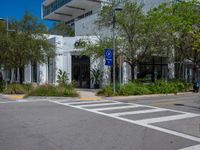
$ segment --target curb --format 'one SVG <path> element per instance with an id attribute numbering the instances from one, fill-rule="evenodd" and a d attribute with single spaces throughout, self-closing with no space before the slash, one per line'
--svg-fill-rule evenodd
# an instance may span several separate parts
<path id="1" fill-rule="evenodd" d="M 121 96 L 107 97 L 104 99 L 113 100 L 117 100 L 128 99 L 143 98 L 153 97 L 157 97 L 162 96 L 162 97 L 167 96 L 171 96 L 186 95 L 191 95 L 195 93 L 191 92 L 182 92 L 184 93 L 170 94 L 158 94 L 146 95 L 142 95 L 128 96 Z"/>
<path id="2" fill-rule="evenodd" d="M 12 100 L 16 100 L 23 99 L 25 95 L 2 95 L 5 97 Z"/>
<path id="3" fill-rule="evenodd" d="M 102 100 L 102 98 L 79 98 L 79 100 L 84 100 L 82 101 L 87 100 L 92 100 L 90 101 L 95 100 L 93 101 L 98 100 Z"/>
<path id="4" fill-rule="evenodd" d="M 98 100 L 102 100 L 102 98 L 100 97 L 55 97 L 41 96 L 30 96 L 25 99 L 45 99 L 45 100 L 47 99 L 52 100 L 52 99 L 56 100 L 54 99 L 59 100 L 80 100 L 82 101 L 91 100 L 91 101 L 95 100 L 93 101 Z"/>

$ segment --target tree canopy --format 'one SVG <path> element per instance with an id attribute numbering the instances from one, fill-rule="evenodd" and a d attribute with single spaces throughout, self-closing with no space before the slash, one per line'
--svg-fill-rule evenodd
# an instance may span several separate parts
<path id="1" fill-rule="evenodd" d="M 0 55 L 1 65 L 6 69 L 19 68 L 20 70 L 20 76 L 22 76 L 24 66 L 30 63 L 30 62 L 34 62 L 41 63 L 46 62 L 48 57 L 54 57 L 55 54 L 54 49 L 54 45 L 50 44 L 45 33 L 47 33 L 46 27 L 43 23 L 38 21 L 37 18 L 28 13 L 25 13 L 25 14 L 21 20 L 17 21 L 13 21 L 9 22 L 9 27 L 14 32 L 7 32 L 5 31 L 5 27 L 4 22 L 1 22 L 0 31 L 1 29 L 0 36 Z M 20 77 L 20 82 L 22 82 L 21 78 Z"/>
<path id="2" fill-rule="evenodd" d="M 182 1 L 175 3 L 164 3 L 162 4 L 158 7 L 153 9 L 148 13 L 148 17 L 155 25 L 156 32 L 159 33 L 158 35 L 159 39 L 157 40 L 162 42 L 158 44 L 160 46 L 156 48 L 160 50 L 158 51 L 165 51 L 168 55 L 172 54 L 172 49 L 174 49 L 176 55 L 175 56 L 176 61 L 182 62 L 186 59 L 192 61 L 193 63 L 193 81 L 195 80 L 196 68 L 196 64 L 200 62 L 200 56 L 199 37 L 198 37 L 200 26 L 200 16 L 199 18 L 200 10 L 200 2 L 196 0 L 192 0 L 190 1 Z"/>
<path id="3" fill-rule="evenodd" d="M 54 23 L 53 25 L 49 30 L 50 33 L 53 34 L 65 36 L 70 36 L 68 37 L 73 36 L 75 35 L 75 34 L 74 30 L 71 28 L 73 27 L 71 27 L 64 22 L 56 22 L 58 23 Z"/>
<path id="4" fill-rule="evenodd" d="M 132 69 L 132 79 L 133 75 L 134 66 L 139 62 L 144 60 L 153 54 L 170 58 L 176 57 L 176 61 L 183 61 L 187 58 L 196 64 L 200 62 L 200 57 L 199 53 L 200 47 L 199 41 L 200 21 L 199 13 L 200 15 L 200 2 L 196 0 L 172 2 L 163 3 L 157 7 L 153 8 L 146 13 L 145 14 L 143 10 L 143 6 L 137 3 L 128 0 L 122 3 L 122 11 L 115 13 L 116 19 L 117 39 L 121 42 L 116 42 L 118 46 L 116 50 L 121 49 L 125 57 L 125 61 L 131 65 Z M 112 11 L 117 7 L 115 1 L 110 5 L 105 5 L 100 12 L 98 19 L 96 23 L 100 28 L 104 27 L 108 27 L 112 28 L 113 20 Z M 103 54 L 103 52 L 91 50 L 96 48 L 93 43 L 88 49 L 86 46 L 86 54 L 93 54 L 96 52 L 99 54 Z M 102 43 L 103 39 L 102 39 L 96 45 L 99 50 L 104 43 Z M 104 49 L 100 49 L 103 51 Z"/>

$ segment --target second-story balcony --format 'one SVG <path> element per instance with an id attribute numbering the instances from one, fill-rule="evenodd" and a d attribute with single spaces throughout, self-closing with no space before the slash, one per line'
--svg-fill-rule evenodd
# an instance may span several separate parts
<path id="1" fill-rule="evenodd" d="M 77 18 L 82 18 L 80 17 L 86 15 L 90 14 L 93 9 L 100 7 L 101 3 L 100 0 L 45 0 L 42 5 L 42 10 L 43 14 L 42 15 L 43 19 L 49 20 L 66 21 L 66 22 L 69 21 L 73 20 Z"/>

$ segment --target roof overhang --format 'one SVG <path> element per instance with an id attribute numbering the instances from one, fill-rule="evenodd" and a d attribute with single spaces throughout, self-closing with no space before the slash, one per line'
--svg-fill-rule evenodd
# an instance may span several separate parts
<path id="1" fill-rule="evenodd" d="M 48 20 L 63 21 L 67 21 L 65 22 L 78 18 L 80 16 L 85 14 L 89 12 L 95 8 L 99 7 L 101 4 L 102 3 L 98 0 L 71 0 L 71 1 L 62 6 L 49 14 L 45 16 L 43 16 L 43 19 Z M 46 4 L 50 4 L 49 1 L 53 2 L 56 0 L 51 0 L 47 1 L 47 0 L 43 3 L 43 6 L 46 6 Z"/>

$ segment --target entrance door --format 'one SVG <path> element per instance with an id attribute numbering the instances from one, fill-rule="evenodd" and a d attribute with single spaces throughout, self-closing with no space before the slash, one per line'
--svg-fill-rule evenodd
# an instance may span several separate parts
<path id="1" fill-rule="evenodd" d="M 90 58 L 86 56 L 79 56 L 74 55 L 73 57 L 72 55 L 72 80 L 76 82 L 76 87 L 83 88 L 90 88 Z"/>

